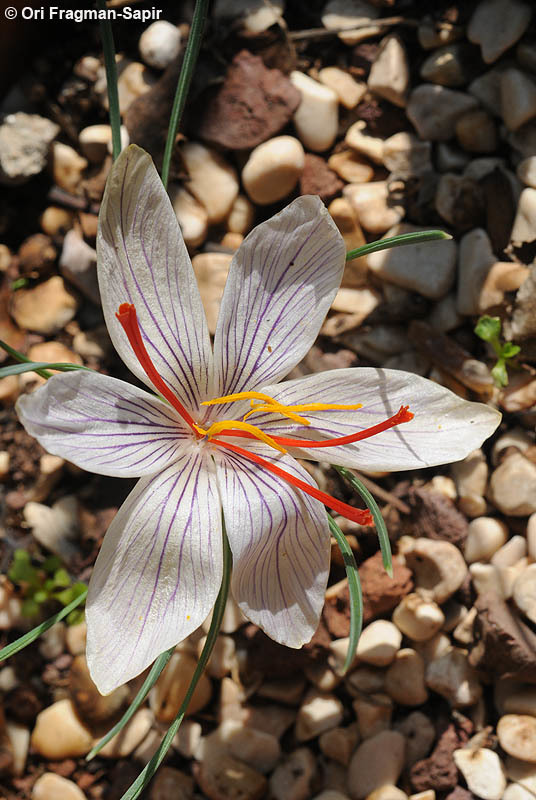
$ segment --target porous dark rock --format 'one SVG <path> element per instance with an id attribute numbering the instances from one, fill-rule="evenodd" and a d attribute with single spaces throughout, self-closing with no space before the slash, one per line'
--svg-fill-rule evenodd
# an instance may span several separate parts
<path id="1" fill-rule="evenodd" d="M 467 536 L 468 522 L 464 515 L 459 512 L 453 502 L 447 497 L 439 492 L 419 487 L 411 487 L 404 498 L 411 508 L 410 514 L 402 519 L 403 532 L 413 536 L 447 541 L 462 549 Z"/>
<path id="2" fill-rule="evenodd" d="M 456 720 L 448 723 L 439 737 L 434 749 L 429 757 L 415 763 L 410 772 L 410 779 L 414 792 L 419 792 L 432 789 L 437 792 L 453 790 L 458 785 L 458 771 L 453 759 L 454 750 L 461 748 L 466 744 L 472 732 L 472 725 L 468 720 L 458 713 Z"/>
<path id="3" fill-rule="evenodd" d="M 305 195 L 310 194 L 317 195 L 325 202 L 329 201 L 339 194 L 344 185 L 335 172 L 329 167 L 324 159 L 319 156 L 307 153 L 305 156 L 303 172 L 302 172 L 299 186 L 301 195 Z"/>

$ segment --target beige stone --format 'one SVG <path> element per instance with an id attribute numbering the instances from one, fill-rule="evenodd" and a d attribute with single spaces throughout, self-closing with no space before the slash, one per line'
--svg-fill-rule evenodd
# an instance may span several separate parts
<path id="1" fill-rule="evenodd" d="M 507 714 L 500 718 L 497 725 L 497 734 L 501 747 L 510 755 L 514 757 L 527 762 L 536 763 L 536 718 L 532 716 L 513 714 Z"/>
<path id="2" fill-rule="evenodd" d="M 504 514 L 515 516 L 528 516 L 536 511 L 536 466 L 520 453 L 513 453 L 504 460 L 492 473 L 490 481 L 490 499 Z"/>
<path id="3" fill-rule="evenodd" d="M 240 234 L 244 236 L 250 231 L 253 226 L 255 215 L 255 207 L 245 195 L 239 194 L 236 198 L 232 206 L 226 221 L 227 228 L 229 232 Z"/>
<path id="4" fill-rule="evenodd" d="M 483 800 L 501 800 L 506 786 L 506 779 L 504 769 L 497 753 L 487 748 L 480 748 L 474 749 L 467 748 L 454 750 L 453 757 L 456 765 L 463 775 L 469 790 Z"/>
<path id="5" fill-rule="evenodd" d="M 534 232 L 536 229 L 536 189 L 530 188 L 525 188 L 522 192 L 519 198 L 516 216 L 514 222 L 510 238 L 513 243 L 519 245 L 525 242 L 530 242 L 534 240 Z"/>
<path id="6" fill-rule="evenodd" d="M 384 38 L 380 44 L 379 50 L 371 67 L 368 80 L 368 86 L 371 91 L 397 106 L 402 107 L 406 105 L 409 82 L 409 65 L 405 47 L 400 37 L 395 34 Z"/>
<path id="7" fill-rule="evenodd" d="M 383 164 L 383 156 L 384 140 L 380 138 L 369 135 L 366 131 L 367 125 L 364 120 L 359 120 L 348 128 L 345 138 L 345 142 L 360 154 L 379 164 Z"/>
<path id="8" fill-rule="evenodd" d="M 295 731 L 297 740 L 301 742 L 315 738 L 326 731 L 339 725 L 343 718 L 343 706 L 339 699 L 334 695 L 311 690 L 305 698 L 297 714 Z"/>
<path id="9" fill-rule="evenodd" d="M 374 170 L 365 158 L 352 150 L 344 150 L 330 156 L 328 160 L 328 166 L 333 170 L 344 180 L 349 183 L 369 182 L 373 177 Z"/>
<path id="10" fill-rule="evenodd" d="M 340 103 L 347 109 L 352 109 L 361 101 L 367 90 L 366 84 L 355 80 L 350 73 L 335 66 L 320 69 L 318 76 L 321 83 L 333 90 L 336 93 Z"/>
<path id="11" fill-rule="evenodd" d="M 322 10 L 322 25 L 329 30 L 347 29 L 338 33 L 339 38 L 347 45 L 354 45 L 363 40 L 382 33 L 382 28 L 374 24 L 374 20 L 379 16 L 380 10 L 364 0 L 329 0 Z"/>
<path id="12" fill-rule="evenodd" d="M 442 610 L 434 601 L 428 600 L 417 593 L 410 593 L 404 597 L 394 611 L 392 617 L 394 623 L 402 633 L 415 641 L 425 641 L 432 638 L 441 628 L 445 620 Z"/>
<path id="13" fill-rule="evenodd" d="M 218 253 L 201 253 L 193 257 L 192 262 L 207 319 L 209 331 L 212 335 L 215 333 L 220 305 L 232 257 L 230 254 Z"/>
<path id="14" fill-rule="evenodd" d="M 476 672 L 469 664 L 466 651 L 458 648 L 454 648 L 439 658 L 432 661 L 426 667 L 426 683 L 428 687 L 448 700 L 453 708 L 461 708 L 473 705 L 481 697 L 482 689 Z"/>
<path id="15" fill-rule="evenodd" d="M 467 573 L 467 567 L 459 549 L 447 541 L 418 538 L 412 542 L 404 553 L 407 565 L 413 570 L 416 588 L 423 596 L 432 599 L 439 604 L 445 602 L 462 584 Z"/>
<path id="16" fill-rule="evenodd" d="M 526 567 L 516 579 L 513 588 L 513 597 L 516 605 L 525 616 L 532 622 L 536 622 L 536 564 L 534 563 Z"/>
<path id="17" fill-rule="evenodd" d="M 191 141 L 184 144 L 181 149 L 181 154 L 190 179 L 185 186 L 196 198 L 206 210 L 209 224 L 215 224 L 223 221 L 229 213 L 238 194 L 239 186 L 237 174 L 233 167 L 216 151 L 196 142 Z"/>
<path id="18" fill-rule="evenodd" d="M 412 648 L 402 648 L 396 655 L 394 661 L 387 670 L 385 682 L 385 690 L 395 702 L 405 706 L 411 706 L 420 705 L 428 700 L 428 692 L 424 681 L 425 669 L 424 659 Z"/>
<path id="19" fill-rule="evenodd" d="M 299 71 L 292 71 L 289 78 L 295 87 L 301 94 L 301 102 L 294 114 L 293 119 L 297 134 L 300 140 L 307 149 L 316 152 L 322 152 L 331 147 L 336 138 L 338 126 L 338 96 L 335 91 Z"/>
<path id="20" fill-rule="evenodd" d="M 375 181 L 366 183 L 349 184 L 343 188 L 343 194 L 349 201 L 357 213 L 361 226 L 369 232 L 376 234 L 383 233 L 403 219 L 405 211 L 404 207 L 396 201 L 389 189 L 388 181 Z"/>
<path id="21" fill-rule="evenodd" d="M 144 62 L 150 66 L 160 70 L 164 69 L 176 58 L 180 51 L 181 37 L 180 30 L 176 26 L 165 20 L 157 20 L 147 27 L 143 32 L 138 43 L 140 54 Z"/>
<path id="22" fill-rule="evenodd" d="M 63 279 L 59 276 L 54 276 L 32 288 L 18 290 L 13 296 L 11 312 L 19 327 L 34 331 L 46 335 L 50 335 L 62 329 L 74 316 L 78 307 L 78 303 L 74 295 L 66 289 Z"/>
<path id="23" fill-rule="evenodd" d="M 348 784 L 352 800 L 361 800 L 377 789 L 387 784 L 395 786 L 404 765 L 405 751 L 405 739 L 403 735 L 395 731 L 383 731 L 362 743 L 356 751 L 350 763 L 348 773 Z"/>
<path id="24" fill-rule="evenodd" d="M 402 638 L 401 634 L 394 624 L 385 620 L 376 620 L 365 627 L 360 637 L 357 649 L 357 655 L 360 660 L 375 666 L 385 666 L 391 663 L 400 647 Z"/>
<path id="25" fill-rule="evenodd" d="M 32 788 L 31 800 L 86 800 L 86 796 L 78 786 L 72 781 L 52 772 L 46 772 L 37 779 Z"/>
<path id="26" fill-rule="evenodd" d="M 187 247 L 191 249 L 198 247 L 205 241 L 208 230 L 208 214 L 204 206 L 199 202 L 185 189 L 181 186 L 171 186 L 169 192 L 174 211 L 180 226 L 183 237 Z"/>
<path id="27" fill-rule="evenodd" d="M 176 715 L 183 700 L 197 665 L 196 659 L 184 652 L 175 652 L 149 695 L 151 709 L 153 710 L 156 718 L 159 722 L 170 723 Z M 194 692 L 186 713 L 190 715 L 195 713 L 204 707 L 209 702 L 212 692 L 212 686 L 209 678 L 203 673 Z"/>
<path id="28" fill-rule="evenodd" d="M 91 733 L 80 721 L 70 700 L 64 699 L 52 704 L 38 714 L 36 722 L 31 738 L 32 747 L 41 755 L 48 759 L 58 761 L 68 758 L 74 758 L 88 754 L 94 741 Z"/>
<path id="29" fill-rule="evenodd" d="M 389 695 L 381 693 L 376 693 L 369 696 L 361 696 L 354 700 L 352 704 L 357 720 L 358 729 L 361 739 L 365 740 L 375 736 L 382 731 L 388 730 L 391 725 L 391 719 L 393 711 L 393 702 Z"/>
<path id="30" fill-rule="evenodd" d="M 245 190 L 252 201 L 260 205 L 268 205 L 284 198 L 294 189 L 303 171 L 305 155 L 301 144 L 295 137 L 287 136 L 279 136 L 270 139 L 253 149 L 242 171 L 242 181 Z"/>
<path id="31" fill-rule="evenodd" d="M 103 758 L 110 758 L 115 759 L 128 757 L 143 741 L 150 731 L 154 717 L 152 711 L 146 707 L 138 710 L 124 728 L 109 741 L 99 752 L 99 756 Z"/>
<path id="32" fill-rule="evenodd" d="M 84 170 L 88 167 L 88 161 L 77 153 L 72 147 L 56 141 L 52 145 L 52 160 L 51 164 L 52 174 L 54 181 L 59 187 L 72 194 L 80 193 L 80 184 Z"/>
<path id="33" fill-rule="evenodd" d="M 468 535 L 464 547 L 464 553 L 465 559 L 469 564 L 479 561 L 487 561 L 491 560 L 493 556 L 506 542 L 508 538 L 508 530 L 503 521 L 490 517 L 479 517 L 469 522 Z"/>

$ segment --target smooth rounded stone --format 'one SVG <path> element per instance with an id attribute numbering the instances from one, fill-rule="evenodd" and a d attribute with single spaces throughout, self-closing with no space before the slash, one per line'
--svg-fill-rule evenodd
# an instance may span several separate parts
<path id="1" fill-rule="evenodd" d="M 401 705 L 408 706 L 422 705 L 428 698 L 428 692 L 424 681 L 425 669 L 424 659 L 412 648 L 403 648 L 396 653 L 395 660 L 386 671 L 385 689 L 392 699 Z"/>
<path id="2" fill-rule="evenodd" d="M 178 221 L 187 247 L 193 249 L 200 246 L 205 240 L 208 232 L 208 215 L 204 206 L 200 203 L 185 189 L 181 185 L 170 187 L 170 199 Z"/>
<path id="3" fill-rule="evenodd" d="M 510 132 L 506 138 L 507 143 L 516 151 L 519 153 L 520 157 L 525 158 L 533 155 L 536 150 L 536 121 L 531 120 L 515 132 Z"/>
<path id="4" fill-rule="evenodd" d="M 388 730 L 391 726 L 391 720 L 393 712 L 393 702 L 389 695 L 381 693 L 377 693 L 364 697 L 359 697 L 352 702 L 352 706 L 356 716 L 358 729 L 361 739 L 365 740 L 377 735 L 381 731 Z"/>
<path id="5" fill-rule="evenodd" d="M 382 40 L 376 57 L 371 67 L 367 83 L 369 90 L 399 107 L 405 107 L 407 100 L 410 79 L 408 59 L 405 47 L 400 37 L 395 34 L 387 36 Z"/>
<path id="6" fill-rule="evenodd" d="M 511 756 L 507 756 L 505 760 L 505 765 L 507 777 L 520 785 L 527 790 L 534 796 L 536 793 L 536 766 L 532 763 L 517 759 Z"/>
<path id="7" fill-rule="evenodd" d="M 235 641 L 230 637 L 220 633 L 217 638 L 206 669 L 208 675 L 220 681 L 226 674 L 233 673 L 238 670 L 238 666 Z M 197 644 L 199 657 L 206 642 L 206 637 L 202 637 Z"/>
<path id="8" fill-rule="evenodd" d="M 185 186 L 206 209 L 209 225 L 221 222 L 227 217 L 238 194 L 239 186 L 238 178 L 235 170 L 219 153 L 196 142 L 186 142 L 180 150 L 189 178 Z"/>
<path id="9" fill-rule="evenodd" d="M 348 128 L 345 138 L 345 142 L 360 154 L 365 156 L 377 164 L 383 164 L 383 156 L 384 140 L 378 137 L 371 136 L 366 132 L 367 124 L 365 120 L 358 120 Z"/>
<path id="10" fill-rule="evenodd" d="M 463 37 L 464 33 L 460 27 L 443 20 L 436 22 L 431 15 L 427 14 L 420 22 L 417 31 L 417 35 L 420 46 L 425 50 L 432 50 L 454 42 Z"/>
<path id="11" fill-rule="evenodd" d="M 522 192 L 519 198 L 516 216 L 514 222 L 510 238 L 513 243 L 518 245 L 534 240 L 534 232 L 536 228 L 536 189 L 529 188 L 525 188 Z"/>
<path id="12" fill-rule="evenodd" d="M 243 800 L 259 800 L 265 795 L 267 782 L 264 776 L 241 761 L 229 755 L 222 754 L 217 760 L 209 759 L 202 760 L 196 773 L 196 778 L 202 792 L 210 800 L 225 800 L 225 798 L 239 798 Z"/>
<path id="13" fill-rule="evenodd" d="M 125 114 L 132 103 L 151 89 L 159 78 L 142 63 L 129 61 L 131 60 L 124 58 L 118 62 L 118 89 L 119 103 L 121 115 Z M 105 72 L 103 67 L 98 80 L 95 85 L 95 91 L 100 98 L 104 108 L 108 110 L 109 106 Z"/>
<path id="14" fill-rule="evenodd" d="M 351 150 L 346 150 L 333 154 L 328 160 L 328 167 L 334 171 L 344 180 L 349 183 L 369 182 L 374 177 L 374 170 L 366 160 Z"/>
<path id="15" fill-rule="evenodd" d="M 420 70 L 420 76 L 425 81 L 453 88 L 464 86 L 474 74 L 474 58 L 471 47 L 464 43 L 455 43 L 438 48 L 422 63 Z"/>
<path id="16" fill-rule="evenodd" d="M 441 175 L 436 185 L 434 201 L 436 210 L 444 220 L 454 227 L 462 227 L 466 229 L 471 226 L 482 216 L 483 205 L 482 192 L 475 180 L 465 175 L 459 175 L 451 172 L 447 172 Z"/>
<path id="17" fill-rule="evenodd" d="M 77 656 L 85 653 L 87 630 L 87 626 L 85 620 L 75 625 L 68 625 L 65 636 L 66 645 L 70 655 Z"/>
<path id="18" fill-rule="evenodd" d="M 99 756 L 105 758 L 128 758 L 144 740 L 151 729 L 154 719 L 152 711 L 147 708 L 142 708 L 134 714 L 134 715 L 124 728 L 109 741 L 100 751 Z"/>
<path id="19" fill-rule="evenodd" d="M 180 770 L 166 766 L 161 766 L 157 772 L 151 783 L 150 790 L 149 800 L 191 800 L 194 795 L 194 783 L 193 778 Z"/>
<path id="20" fill-rule="evenodd" d="M 433 84 L 422 84 L 411 92 L 407 106 L 407 116 L 416 128 L 418 134 L 422 139 L 442 142 L 452 138 L 455 134 L 456 122 L 464 113 L 476 109 L 478 104 L 475 98 L 463 93 Z"/>
<path id="21" fill-rule="evenodd" d="M 65 642 L 66 625 L 62 622 L 57 622 L 40 636 L 39 641 L 39 653 L 47 660 L 53 660 L 63 653 Z"/>
<path id="22" fill-rule="evenodd" d="M 333 90 L 299 71 L 293 71 L 290 75 L 290 79 L 295 88 L 301 92 L 301 102 L 293 116 L 294 125 L 300 140 L 307 149 L 316 152 L 322 152 L 331 147 L 335 140 L 338 128 L 338 96 Z"/>
<path id="23" fill-rule="evenodd" d="M 405 131 L 401 131 L 384 140 L 382 160 L 384 166 L 398 177 L 405 178 L 422 175 L 433 170 L 431 159 L 431 144 L 420 140 L 414 135 Z"/>
<path id="24" fill-rule="evenodd" d="M 426 319 L 431 328 L 441 333 L 446 333 L 460 326 L 463 322 L 463 318 L 458 314 L 456 306 L 456 297 L 453 293 L 449 293 L 435 304 L 432 310 Z M 457 499 L 457 491 L 455 497 L 450 499 Z"/>
<path id="25" fill-rule="evenodd" d="M 285 760 L 276 767 L 269 780 L 270 796 L 277 800 L 306 800 L 310 797 L 311 783 L 317 770 L 315 757 L 309 749 L 302 747 L 291 752 Z"/>
<path id="26" fill-rule="evenodd" d="M 479 100 L 483 107 L 494 116 L 501 117 L 502 104 L 501 103 L 501 78 L 504 67 L 496 67 L 489 70 L 476 78 L 469 84 L 468 89 L 469 93 Z"/>
<path id="27" fill-rule="evenodd" d="M 74 782 L 55 773 L 47 772 L 39 777 L 32 787 L 31 800 L 86 800 L 86 796 L 78 786 Z"/>
<path id="28" fill-rule="evenodd" d="M 470 316 L 479 314 L 479 300 L 484 282 L 491 268 L 497 259 L 492 249 L 491 241 L 486 231 L 481 228 L 475 228 L 462 237 L 459 250 L 457 308 L 459 314 Z"/>
<path id="29" fill-rule="evenodd" d="M 77 228 L 73 228 L 67 232 L 64 239 L 62 251 L 59 262 L 59 269 L 63 277 L 96 305 L 100 305 L 100 293 L 98 285 L 96 266 L 97 258 L 96 251 L 85 241 Z"/>
<path id="30" fill-rule="evenodd" d="M 494 121 L 492 117 L 487 111 L 481 109 L 477 109 L 462 115 L 457 121 L 455 128 L 456 137 L 461 147 L 465 150 L 472 153 L 488 153 L 493 152 L 497 149 L 498 138 L 497 129 Z"/>
<path id="31" fill-rule="evenodd" d="M 360 637 L 356 652 L 359 659 L 364 662 L 376 666 L 385 666 L 391 663 L 400 647 L 402 639 L 401 633 L 393 623 L 385 620 L 376 620 L 365 627 Z"/>
<path id="32" fill-rule="evenodd" d="M 146 28 L 140 37 L 138 46 L 142 60 L 149 66 L 159 69 L 164 69 L 178 56 L 180 49 L 181 37 L 179 29 L 174 25 L 165 20 L 157 20 Z"/>
<path id="33" fill-rule="evenodd" d="M 518 685 L 518 688 L 510 688 L 503 700 L 501 711 L 506 714 L 528 715 L 532 717 L 536 717 L 536 687 L 526 685 Z"/>
<path id="34" fill-rule="evenodd" d="M 321 752 L 327 757 L 347 766 L 350 760 L 352 754 L 359 740 L 358 727 L 354 724 L 346 727 L 335 727 L 321 734 L 318 741 Z"/>
<path id="35" fill-rule="evenodd" d="M 485 561 L 491 560 L 493 556 L 506 542 L 508 538 L 508 528 L 502 521 L 491 517 L 478 517 L 470 522 L 468 528 L 468 533 L 464 548 L 464 554 L 466 562 L 470 564 L 474 562 Z"/>
<path id="36" fill-rule="evenodd" d="M 356 327 L 361 324 L 366 317 L 379 306 L 382 300 L 382 295 L 378 292 L 369 288 L 340 288 L 331 306 L 332 310 L 348 314 L 352 314 L 352 327 Z M 323 333 L 330 329 L 330 320 L 326 320 L 322 329 Z"/>
<path id="37" fill-rule="evenodd" d="M 177 714 L 183 700 L 197 665 L 196 659 L 184 652 L 175 652 L 149 695 L 150 706 L 159 722 L 170 723 Z M 204 672 L 198 683 L 188 707 L 187 715 L 193 714 L 200 710 L 209 702 L 212 692 L 212 684 Z"/>
<path id="38" fill-rule="evenodd" d="M 75 656 L 70 668 L 68 688 L 71 699 L 80 718 L 89 725 L 93 726 L 108 722 L 119 714 L 127 703 L 129 698 L 129 688 L 125 685 L 118 687 L 108 695 L 101 695 L 90 676 L 85 654 Z"/>
<path id="39" fill-rule="evenodd" d="M 396 731 L 383 731 L 368 739 L 359 746 L 353 756 L 348 769 L 348 785 L 350 796 L 355 800 L 361 800 L 377 789 L 387 784 L 395 786 L 404 766 L 406 741 L 404 736 Z"/>
<path id="40" fill-rule="evenodd" d="M 516 173 L 518 178 L 527 186 L 536 189 L 536 155 L 524 159 L 517 164 Z"/>
<path id="41" fill-rule="evenodd" d="M 364 0 L 329 0 L 324 7 L 321 18 L 322 24 L 328 30 L 348 29 L 348 32 L 342 31 L 337 35 L 346 44 L 352 46 L 365 39 L 376 36 L 382 32 L 382 28 L 374 24 L 374 20 L 380 15 L 380 10 Z M 370 22 L 370 26 L 364 27 Z"/>
<path id="42" fill-rule="evenodd" d="M 72 495 L 67 495 L 56 502 L 52 507 L 33 501 L 26 503 L 23 510 L 24 521 L 31 530 L 35 540 L 67 563 L 78 554 L 78 549 L 76 542 L 79 528 L 78 523 L 78 500 Z"/>
<path id="43" fill-rule="evenodd" d="M 519 784 L 511 783 L 506 788 L 502 796 L 502 800 L 533 800 L 534 796 L 532 792 L 529 791 Z"/>
<path id="44" fill-rule="evenodd" d="M 43 232 L 53 238 L 59 234 L 63 234 L 73 226 L 75 218 L 73 212 L 56 206 L 49 206 L 44 211 L 39 219 L 39 223 Z"/>
<path id="45" fill-rule="evenodd" d="M 353 696 L 361 697 L 363 693 L 370 694 L 383 691 L 385 675 L 383 670 L 363 665 L 351 671 L 349 675 L 345 677 L 345 685 L 349 693 Z"/>
<path id="46" fill-rule="evenodd" d="M 19 327 L 47 335 L 53 334 L 59 331 L 74 317 L 78 307 L 78 303 L 74 296 L 65 286 L 63 279 L 59 276 L 54 276 L 30 289 L 21 289 L 14 293 L 12 301 L 11 314 Z"/>
<path id="47" fill-rule="evenodd" d="M 96 328 L 90 331 L 80 331 L 75 334 L 73 338 L 73 351 L 85 359 L 90 358 L 104 359 L 111 354 L 112 347 L 108 332 L 104 325 Z"/>
<path id="48" fill-rule="evenodd" d="M 0 404 L 6 408 L 11 406 L 14 404 L 20 393 L 19 376 L 12 375 L 0 379 Z"/>
<path id="49" fill-rule="evenodd" d="M 436 151 L 436 166 L 439 173 L 462 171 L 467 165 L 470 159 L 469 155 L 456 146 L 449 143 L 439 142 Z"/>
<path id="50" fill-rule="evenodd" d="M 507 68 L 501 75 L 501 114 L 504 122 L 510 131 L 515 131 L 531 119 L 536 116 L 536 84 L 526 74 L 515 68 Z"/>
<path id="51" fill-rule="evenodd" d="M 56 702 L 46 708 L 37 715 L 36 723 L 31 736 L 31 745 L 39 754 L 48 759 L 58 761 L 68 758 L 74 758 L 88 754 L 93 744 L 93 738 L 91 733 L 82 723 L 76 714 L 74 706 L 68 698 Z"/>
<path id="52" fill-rule="evenodd" d="M 501 747 L 510 755 L 521 760 L 532 763 L 536 763 L 536 719 L 534 716 L 513 714 L 506 714 L 500 718 L 497 724 L 497 734 Z"/>
<path id="53" fill-rule="evenodd" d="M 394 724 L 394 729 L 401 733 L 405 737 L 406 741 L 405 767 L 409 769 L 413 764 L 427 756 L 436 736 L 435 728 L 429 717 L 420 711 L 413 711 L 406 716 L 402 718 Z"/>
<path id="54" fill-rule="evenodd" d="M 227 231 L 240 234 L 244 236 L 250 231 L 253 226 L 255 218 L 255 207 L 245 195 L 239 194 L 236 198 L 232 206 L 226 221 Z"/>
<path id="55" fill-rule="evenodd" d="M 453 751 L 453 758 L 456 765 L 462 774 L 467 784 L 469 790 L 483 800 L 501 800 L 506 786 L 506 778 L 504 768 L 497 753 L 487 748 L 465 748 Z"/>
<path id="56" fill-rule="evenodd" d="M 10 769 L 13 775 L 17 777 L 22 777 L 25 773 L 26 764 L 30 742 L 30 731 L 24 726 L 17 723 L 6 721 L 5 731 L 10 747 L 12 759 L 12 763 Z"/>
<path id="57" fill-rule="evenodd" d="M 212 13 L 215 19 L 234 21 L 240 20 L 241 28 L 250 33 L 261 33 L 275 24 L 281 25 L 284 6 L 284 0 L 275 0 L 268 5 L 262 0 L 216 0 Z"/>
<path id="58" fill-rule="evenodd" d="M 453 647 L 449 652 L 428 664 L 425 675 L 426 685 L 446 699 L 454 709 L 474 705 L 482 695 L 482 688 L 478 679 L 478 674 L 469 664 L 466 651 L 458 648 Z"/>
<path id="59" fill-rule="evenodd" d="M 218 253 L 199 253 L 192 260 L 193 267 L 207 319 L 209 331 L 213 336 L 215 333 L 221 300 L 227 278 L 229 268 L 232 258 L 232 254 Z"/>
<path id="60" fill-rule="evenodd" d="M 367 796 L 366 800 L 408 800 L 408 795 L 396 786 L 387 784 L 380 787 L 372 792 Z"/>
<path id="61" fill-rule="evenodd" d="M 6 185 L 17 185 L 25 183 L 44 169 L 47 163 L 50 145 L 61 128 L 57 124 L 48 119 L 35 114 L 29 114 L 22 112 L 6 115 L 0 126 L 0 183 Z"/>
<path id="62" fill-rule="evenodd" d="M 9 452 L 4 450 L 5 451 L 0 451 L 0 480 L 2 481 L 6 480 L 9 475 L 10 465 L 10 461 L 11 461 Z"/>
<path id="63" fill-rule="evenodd" d="M 476 607 L 472 607 L 469 611 L 463 607 L 466 612 L 465 614 L 453 630 L 452 634 L 457 643 L 465 646 L 473 643 L 474 639 L 474 623 L 478 613 Z"/>
<path id="64" fill-rule="evenodd" d="M 410 593 L 404 597 L 393 613 L 392 620 L 402 633 L 415 641 L 425 641 L 431 638 L 441 629 L 445 620 L 442 610 L 435 602 L 428 600 L 415 593 Z"/>
<path id="65" fill-rule="evenodd" d="M 521 0 L 481 0 L 474 12 L 467 28 L 467 37 L 472 43 L 480 45 L 483 60 L 487 63 L 493 63 L 507 50 L 515 44 L 525 31 L 529 24 L 531 16 L 530 4 L 526 3 Z"/>
<path id="66" fill-rule="evenodd" d="M 81 151 L 90 163 L 94 164 L 98 164 L 102 163 L 109 152 L 112 142 L 112 133 L 111 126 L 106 124 L 97 124 L 86 127 L 79 132 L 79 142 Z M 128 132 L 124 126 L 121 126 L 121 137 L 122 149 L 129 145 L 129 141 Z"/>
<path id="67" fill-rule="evenodd" d="M 491 563 L 499 567 L 508 567 L 516 565 L 519 561 L 527 556 L 527 541 L 524 536 L 514 535 L 501 547 L 495 552 L 491 559 Z"/>
<path id="68" fill-rule="evenodd" d="M 536 564 L 533 563 L 526 567 L 517 578 L 514 584 L 513 591 L 513 597 L 517 607 L 531 622 L 536 622 Z"/>
<path id="69" fill-rule="evenodd" d="M 479 595 L 483 595 L 490 592 L 503 599 L 507 599 L 507 592 L 500 569 L 494 565 L 476 562 L 470 565 L 469 570 L 474 590 Z"/>
<path id="70" fill-rule="evenodd" d="M 60 142 L 53 142 L 51 152 L 51 167 L 53 180 L 59 187 L 72 194 L 78 194 L 83 174 L 88 165 L 88 161 L 82 157 L 71 147 Z"/>
<path id="71" fill-rule="evenodd" d="M 486 490 L 488 474 L 487 460 L 482 450 L 478 449 L 473 451 L 464 459 L 451 465 L 451 473 L 456 485 L 457 490 L 459 497 L 463 497 L 467 495 L 477 495 L 482 496 Z"/>
<path id="72" fill-rule="evenodd" d="M 367 183 L 348 184 L 343 190 L 343 194 L 348 200 L 356 211 L 361 225 L 367 231 L 375 234 L 384 233 L 390 228 L 400 222 L 405 213 L 404 207 L 396 202 L 389 190 L 389 181 L 375 181 Z"/>
<path id="73" fill-rule="evenodd" d="M 536 466 L 520 453 L 514 453 L 509 456 L 493 471 L 490 481 L 490 498 L 494 505 L 506 515 L 517 516 L 528 516 L 536 511 Z"/>
<path id="74" fill-rule="evenodd" d="M 493 306 L 500 305 L 504 300 L 505 292 L 517 291 L 530 274 L 528 269 L 520 266 L 513 262 L 496 262 L 490 270 L 483 284 L 479 298 L 479 307 L 480 311 L 485 311 Z M 508 397 L 510 402 L 515 402 L 517 398 L 515 388 L 514 391 L 508 390 Z M 505 410 L 521 410 L 521 408 L 509 408 L 505 405 Z M 534 400 L 531 398 L 526 407 L 533 405 Z"/>
<path id="75" fill-rule="evenodd" d="M 321 69 L 318 74 L 320 82 L 335 92 L 340 103 L 347 109 L 353 109 L 362 99 L 366 93 L 367 89 L 367 85 L 361 82 L 357 82 L 350 73 L 335 66 L 329 66 Z"/>
<path id="76" fill-rule="evenodd" d="M 242 180 L 244 188 L 252 201 L 260 205 L 268 205 L 284 198 L 294 189 L 303 171 L 305 160 L 305 155 L 302 145 L 295 137 L 287 136 L 278 136 L 267 141 L 253 149 L 242 171 Z"/>
<path id="77" fill-rule="evenodd" d="M 223 753 L 239 759 L 250 767 L 261 773 L 266 774 L 274 769 L 281 756 L 281 749 L 277 737 L 271 734 L 245 725 L 241 722 L 236 720 L 226 720 L 221 723 L 216 730 L 203 740 L 200 750 L 196 753 L 196 757 L 202 761 L 207 759 L 216 760 Z"/>
<path id="78" fill-rule="evenodd" d="M 441 657 L 450 651 L 452 647 L 449 637 L 442 632 L 440 632 L 425 642 L 414 642 L 414 647 L 421 655 L 427 664 Z"/>
<path id="79" fill-rule="evenodd" d="M 446 295 L 454 282 L 456 271 L 456 243 L 452 239 L 432 243 L 416 244 L 409 248 L 399 247 L 373 253 L 367 256 L 367 262 L 371 270 L 386 280 L 404 288 L 409 289 L 431 299 L 440 299 Z M 385 238 L 405 233 L 421 231 L 428 229 L 407 224 L 396 225 L 387 231 Z"/>

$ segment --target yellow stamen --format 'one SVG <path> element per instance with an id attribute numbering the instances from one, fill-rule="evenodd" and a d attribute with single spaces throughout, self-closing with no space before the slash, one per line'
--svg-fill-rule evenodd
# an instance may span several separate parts
<path id="1" fill-rule="evenodd" d="M 232 420 L 223 420 L 212 424 L 207 431 L 196 425 L 197 430 L 204 435 L 208 436 L 209 439 L 221 433 L 222 431 L 232 429 L 243 430 L 250 433 L 256 438 L 264 442 L 273 448 L 285 454 L 287 451 L 273 439 L 256 426 L 244 422 Z"/>
<path id="2" fill-rule="evenodd" d="M 268 395 L 254 391 L 248 391 L 246 392 L 241 392 L 220 397 L 207 401 L 203 401 L 200 405 L 209 405 L 229 403 L 244 399 L 260 400 L 269 403 L 275 403 L 276 401 Z"/>
<path id="3" fill-rule="evenodd" d="M 263 404 L 262 403 L 255 405 L 252 400 L 252 410 L 242 417 L 244 421 L 253 414 L 257 412 L 280 413 L 280 414 L 289 418 L 299 424 L 306 425 L 310 425 L 310 423 L 307 419 L 296 414 L 288 410 L 288 407 L 275 402 Z"/>

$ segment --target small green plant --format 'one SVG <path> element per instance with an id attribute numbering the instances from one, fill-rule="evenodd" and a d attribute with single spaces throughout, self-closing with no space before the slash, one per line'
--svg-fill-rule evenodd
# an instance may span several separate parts
<path id="1" fill-rule="evenodd" d="M 39 615 L 44 605 L 52 600 L 56 600 L 64 607 L 68 605 L 86 590 L 85 584 L 78 582 L 73 582 L 67 571 L 56 556 L 50 556 L 38 566 L 34 565 L 28 552 L 22 549 L 16 549 L 13 556 L 13 562 L 8 572 L 8 576 L 13 583 L 18 586 L 23 596 L 22 613 L 25 617 L 33 618 Z M 76 624 L 82 621 L 84 613 L 82 609 L 76 607 L 67 617 L 67 623 L 71 625 Z"/>
<path id="2" fill-rule="evenodd" d="M 501 343 L 500 339 L 501 329 L 501 321 L 499 317 L 482 316 L 479 320 L 474 330 L 475 334 L 485 341 L 491 344 L 497 356 L 497 361 L 491 372 L 493 379 L 498 387 L 502 388 L 508 385 L 507 363 L 520 352 L 520 347 L 509 342 Z"/>

